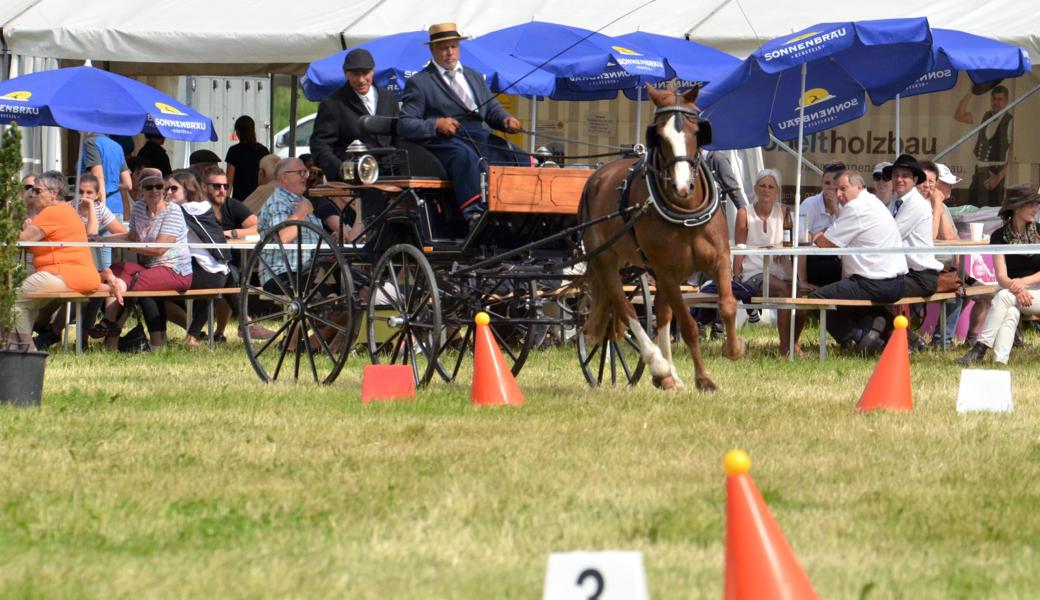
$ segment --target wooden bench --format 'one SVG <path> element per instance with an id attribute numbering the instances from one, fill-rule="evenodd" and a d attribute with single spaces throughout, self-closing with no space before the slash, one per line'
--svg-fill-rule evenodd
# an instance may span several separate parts
<path id="1" fill-rule="evenodd" d="M 818 310 L 820 320 L 820 360 L 826 359 L 826 312 L 841 307 L 887 307 L 937 303 L 943 304 L 958 297 L 956 292 L 945 292 L 924 296 L 915 296 L 905 297 L 891 303 L 885 303 L 866 300 L 775 297 L 752 297 L 748 303 L 738 303 L 738 307 L 743 309 L 754 308 L 782 310 L 788 309 L 807 310 Z M 684 293 L 684 300 L 687 306 L 708 308 L 717 306 L 718 294 L 692 293 Z M 995 294 L 1000 288 L 996 285 L 981 285 L 965 288 L 963 297 L 970 298 Z M 941 331 L 945 331 L 946 315 L 944 310 L 939 312 L 939 326 Z"/>
<path id="2" fill-rule="evenodd" d="M 182 298 L 186 300 L 187 310 L 187 319 L 190 324 L 192 317 L 193 300 L 198 299 L 207 300 L 208 316 L 208 335 L 210 349 L 214 347 L 213 324 L 214 316 L 213 301 L 221 296 L 240 293 L 240 288 L 235 287 L 227 288 L 191 289 L 184 291 L 127 291 L 122 294 L 124 298 Z M 30 299 L 41 299 L 58 300 L 75 305 L 76 338 L 75 343 L 77 354 L 82 354 L 84 329 L 82 322 L 82 304 L 92 299 L 101 298 L 115 298 L 114 293 L 102 291 L 87 293 L 69 292 L 36 292 L 26 295 Z M 68 324 L 68 316 L 66 316 L 66 327 Z"/>

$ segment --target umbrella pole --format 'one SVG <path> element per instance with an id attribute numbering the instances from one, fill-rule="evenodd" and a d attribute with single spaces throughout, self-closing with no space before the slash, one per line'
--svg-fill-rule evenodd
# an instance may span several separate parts
<path id="1" fill-rule="evenodd" d="M 895 156 L 899 156 L 901 153 L 901 97 L 898 93 L 895 98 L 895 121 L 896 119 L 895 128 Z"/>
<path id="2" fill-rule="evenodd" d="M 636 119 L 634 137 L 634 143 L 640 143 L 641 139 L 640 135 L 641 125 L 641 116 L 643 100 L 643 87 L 641 86 L 637 86 L 636 115 Z"/>
<path id="3" fill-rule="evenodd" d="M 533 95 L 530 97 L 531 103 L 529 124 L 529 128 L 532 133 L 529 136 L 529 152 L 535 153 L 536 141 L 535 133 L 537 129 L 536 123 L 537 111 L 537 96 Z"/>
<path id="4" fill-rule="evenodd" d="M 77 204 L 80 198 L 79 190 L 82 171 L 82 167 L 83 161 L 82 157 L 83 153 L 85 132 L 79 132 L 78 151 L 76 158 L 76 171 L 75 192 L 74 197 Z M 107 198 L 105 196 L 105 190 L 101 189 L 99 192 L 100 197 L 98 201 L 107 202 Z M 81 325 L 77 324 L 77 328 Z"/>
<path id="5" fill-rule="evenodd" d="M 800 232 L 799 233 L 802 168 L 802 164 L 804 140 L 804 101 L 807 71 L 807 64 L 803 63 L 801 69 L 801 93 L 799 97 L 799 117 L 798 140 L 795 200 L 795 209 L 793 221 L 792 242 L 792 248 L 799 247 Z M 796 323 L 796 313 L 792 308 L 789 330 L 789 360 L 794 360 L 794 338 Z M 796 298 L 798 286 L 798 255 L 793 255 L 792 260 L 792 270 L 791 299 Z"/>

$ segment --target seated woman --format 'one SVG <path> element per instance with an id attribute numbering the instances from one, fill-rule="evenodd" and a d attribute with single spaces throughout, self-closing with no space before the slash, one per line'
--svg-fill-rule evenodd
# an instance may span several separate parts
<path id="1" fill-rule="evenodd" d="M 994 296 L 984 328 L 975 345 L 957 362 L 963 365 L 969 365 L 981 361 L 992 347 L 994 351 L 994 362 L 1004 364 L 1008 362 L 1021 314 L 1040 314 L 1040 254 L 1000 255 L 993 255 L 994 270 L 1001 290 Z M 1036 222 L 1040 200 L 1036 184 L 1020 184 L 1008 189 L 999 213 L 1004 225 L 995 231 L 990 238 L 990 244 L 1040 244 L 1040 236 Z"/>
<path id="2" fill-rule="evenodd" d="M 159 169 L 147 168 L 140 175 L 139 186 L 143 193 L 143 200 L 133 203 L 129 234 L 106 237 L 107 241 L 127 241 L 178 244 L 170 248 L 134 248 L 130 250 L 140 255 L 140 263 L 119 263 L 106 270 L 102 277 L 126 290 L 139 291 L 183 291 L 190 288 L 192 280 L 191 258 L 187 246 L 187 229 L 182 210 L 164 198 L 164 181 Z M 164 303 L 153 298 L 142 298 L 140 303 L 153 348 L 163 346 L 166 341 L 166 319 Z M 116 350 L 121 327 L 119 323 L 120 307 L 111 303 L 106 309 L 106 318 L 100 323 L 109 350 Z"/>
<path id="3" fill-rule="evenodd" d="M 183 209 L 190 243 L 203 243 L 216 244 L 225 242 L 223 230 L 215 215 L 213 207 L 203 194 L 194 173 L 184 168 L 172 172 L 166 180 L 165 199 Z M 211 289 L 237 286 L 237 280 L 229 267 L 232 253 L 223 249 L 194 248 L 190 249 L 192 269 L 191 289 Z M 206 311 L 198 310 L 193 313 L 191 321 L 186 328 L 185 346 L 197 348 L 208 316 Z M 230 313 L 226 309 L 218 314 L 224 325 Z M 176 299 L 175 303 L 184 303 Z"/>
<path id="4" fill-rule="evenodd" d="M 748 213 L 748 231 L 747 244 L 752 247 L 759 246 L 780 246 L 783 241 L 783 224 L 788 208 L 781 203 L 780 198 L 782 176 L 777 169 L 762 169 L 756 176 L 752 208 Z M 756 294 L 761 294 L 763 290 L 764 264 L 765 256 L 736 256 L 734 260 L 734 278 L 738 278 Z M 769 272 L 769 296 L 790 296 L 791 284 L 791 257 L 772 257 Z M 778 310 L 777 317 L 781 354 L 788 354 L 790 346 L 790 328 L 791 310 Z M 802 356 L 802 350 L 795 344 L 795 353 Z"/>
<path id="5" fill-rule="evenodd" d="M 28 299 L 28 294 L 35 292 L 74 292 L 91 293 L 101 288 L 107 290 L 109 286 L 102 286 L 97 270 L 89 249 L 85 247 L 31 247 L 35 272 L 27 277 L 20 287 L 14 307 L 14 331 L 10 337 L 9 345 L 11 349 L 37 350 L 31 337 L 33 322 L 38 312 L 55 301 Z M 39 210 L 34 218 L 25 220 L 20 237 L 20 241 L 87 242 L 87 232 L 75 210 L 64 201 L 67 188 L 64 175 L 56 171 L 49 171 L 35 178 L 31 191 Z"/>

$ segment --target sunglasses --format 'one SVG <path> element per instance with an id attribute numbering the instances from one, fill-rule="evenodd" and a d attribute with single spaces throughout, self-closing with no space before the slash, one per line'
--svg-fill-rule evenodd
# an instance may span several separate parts
<path id="1" fill-rule="evenodd" d="M 23 190 L 25 191 L 29 191 L 34 189 L 34 184 L 23 184 Z"/>
<path id="2" fill-rule="evenodd" d="M 164 191 L 167 193 L 174 193 L 180 190 L 182 188 L 181 187 L 173 185 L 169 186 L 167 186 Z"/>
<path id="3" fill-rule="evenodd" d="M 229 188 L 229 184 L 227 183 L 207 183 L 206 185 L 213 188 L 220 189 L 225 189 Z"/>
<path id="4" fill-rule="evenodd" d="M 50 191 L 48 188 L 38 187 L 34 186 L 30 188 L 33 194 L 35 195 L 39 195 Z"/>
<path id="5" fill-rule="evenodd" d="M 143 184 L 142 189 L 149 191 L 163 190 L 164 186 L 163 184 L 149 184 L 144 186 Z"/>

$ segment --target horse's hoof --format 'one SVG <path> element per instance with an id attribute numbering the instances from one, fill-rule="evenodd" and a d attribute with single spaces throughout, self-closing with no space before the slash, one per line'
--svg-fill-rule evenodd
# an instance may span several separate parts
<path id="1" fill-rule="evenodd" d="M 739 345 L 735 353 L 726 352 L 725 355 L 729 360 L 735 361 L 741 359 L 745 355 L 747 350 L 747 346 L 746 341 L 741 338 L 738 338 Z"/>
<path id="2" fill-rule="evenodd" d="M 669 375 L 661 377 L 653 377 L 652 380 L 654 386 L 659 389 L 666 390 L 671 390 L 677 387 L 676 381 Z"/>
<path id="3" fill-rule="evenodd" d="M 706 376 L 698 376 L 696 379 L 696 386 L 698 390 L 705 392 L 714 392 L 718 390 L 717 386 L 714 383 L 711 379 Z"/>

